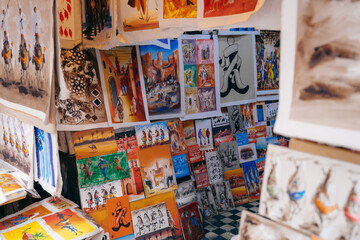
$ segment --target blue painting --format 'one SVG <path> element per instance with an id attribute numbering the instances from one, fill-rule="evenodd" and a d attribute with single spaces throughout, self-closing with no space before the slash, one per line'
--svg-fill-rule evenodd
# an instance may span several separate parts
<path id="1" fill-rule="evenodd" d="M 47 133 L 42 130 L 35 127 L 35 134 L 36 150 L 37 164 L 38 176 L 37 174 L 38 179 L 49 184 L 54 187 L 55 187 L 55 182 L 54 163 L 53 158 L 54 160 L 53 151 L 53 144 L 51 136 L 51 134 Z"/>
<path id="2" fill-rule="evenodd" d="M 186 154 L 180 154 L 182 155 L 173 156 L 172 159 L 174 169 L 176 178 L 177 179 L 190 175 L 190 172 L 187 159 Z"/>
<path id="3" fill-rule="evenodd" d="M 250 201 L 254 201 L 259 199 L 260 197 L 260 190 L 261 192 L 260 186 L 260 182 L 259 175 L 256 163 L 256 159 L 242 164 L 244 175 L 246 188 L 249 198 Z"/>

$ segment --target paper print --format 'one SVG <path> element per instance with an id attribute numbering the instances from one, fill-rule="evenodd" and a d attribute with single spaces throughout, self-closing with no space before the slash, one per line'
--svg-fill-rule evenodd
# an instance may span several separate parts
<path id="1" fill-rule="evenodd" d="M 243 169 L 241 166 L 240 168 L 232 170 L 231 170 L 224 172 L 224 177 L 226 181 L 229 181 L 231 189 L 243 186 L 245 186 L 245 181 Z"/>
<path id="2" fill-rule="evenodd" d="M 257 93 L 262 95 L 267 94 L 278 93 L 279 86 L 280 60 L 280 31 L 260 30 L 260 35 L 256 35 L 256 51 L 257 73 Z"/>
<path id="3" fill-rule="evenodd" d="M 164 0 L 163 13 L 163 18 L 166 19 L 174 19 L 181 18 L 179 19 L 188 18 L 197 18 L 197 0 L 182 1 L 174 0 Z"/>
<path id="4" fill-rule="evenodd" d="M 168 121 L 167 123 L 167 127 L 169 132 L 170 146 L 171 152 L 173 156 L 176 155 L 187 152 L 187 145 L 186 147 L 184 132 L 182 123 L 178 120 L 179 121 Z"/>
<path id="5" fill-rule="evenodd" d="M 189 181 L 180 183 L 179 185 L 178 183 L 178 189 L 174 190 L 177 206 L 180 207 L 186 205 L 192 202 L 196 201 L 196 196 L 194 184 L 192 180 Z"/>
<path id="6" fill-rule="evenodd" d="M 173 165 L 171 158 L 170 149 L 168 145 L 164 145 L 160 146 L 157 146 L 145 149 L 139 151 L 139 160 L 141 169 L 141 173 L 143 181 L 145 194 L 147 197 L 169 191 L 171 191 L 177 188 L 175 175 Z"/>
<path id="7" fill-rule="evenodd" d="M 72 239 L 81 236 L 86 235 L 86 234 L 96 230 L 93 226 L 88 223 L 85 219 L 81 217 L 71 209 L 67 209 L 62 211 L 42 218 L 51 229 L 65 239 Z"/>
<path id="8" fill-rule="evenodd" d="M 122 20 L 123 31 L 126 32 L 145 30 L 159 28 L 158 11 L 158 5 L 157 0 L 148 0 L 144 1 L 140 0 L 132 0 L 128 1 L 118 1 L 118 8 L 120 11 L 121 20 Z"/>
<path id="9" fill-rule="evenodd" d="M 100 50 L 98 53 L 98 60 L 101 66 L 101 79 L 103 88 L 106 89 L 105 99 L 107 100 L 106 105 L 110 125 L 121 127 L 130 126 L 148 122 L 148 114 L 146 110 L 146 103 L 144 103 L 144 97 L 145 93 L 144 88 L 140 82 L 139 70 L 137 63 L 136 47 L 117 47 L 116 50 Z"/>
<path id="10" fill-rule="evenodd" d="M 75 40 L 75 18 L 74 9 L 76 4 L 75 1 L 69 0 L 62 0 L 58 1 L 58 10 L 59 38 L 62 39 L 71 40 Z"/>
<path id="11" fill-rule="evenodd" d="M 205 173 L 197 175 L 195 177 L 196 188 L 199 189 L 206 187 L 210 185 L 209 176 L 207 172 L 205 172 Z"/>
<path id="12" fill-rule="evenodd" d="M 141 175 L 140 164 L 138 159 L 138 155 L 134 155 L 128 155 L 128 161 L 130 174 L 130 178 L 121 179 L 121 183 L 122 187 L 123 195 L 128 195 L 129 197 L 129 201 L 131 202 L 140 199 L 144 198 L 144 189 Z"/>
<path id="13" fill-rule="evenodd" d="M 108 154 L 117 152 L 117 146 L 115 141 L 114 132 L 113 128 L 102 128 L 100 129 L 95 129 L 77 132 L 72 133 L 74 144 L 76 159 L 80 159 Z"/>
<path id="14" fill-rule="evenodd" d="M 227 210 L 235 207 L 234 201 L 233 198 L 230 187 L 227 192 L 225 182 L 219 182 L 221 183 L 212 184 L 211 187 L 214 197 L 217 208 L 218 211 L 225 210 Z"/>
<path id="15" fill-rule="evenodd" d="M 245 129 L 250 128 L 256 127 L 255 126 L 254 108 L 254 104 L 252 103 L 248 104 L 241 105 L 241 113 L 243 118 L 244 126 L 245 124 Z"/>
<path id="16" fill-rule="evenodd" d="M 195 145 L 196 143 L 195 129 L 194 122 L 193 120 L 188 120 L 186 121 L 182 121 L 183 128 L 184 132 L 185 140 L 187 146 Z"/>
<path id="17" fill-rule="evenodd" d="M 142 149 L 154 146 L 162 145 L 170 143 L 169 142 L 169 134 L 166 123 L 165 121 L 159 121 L 161 122 L 156 122 L 144 125 L 139 125 L 135 126 L 136 134 L 136 138 L 138 143 L 139 149 Z"/>
<path id="18" fill-rule="evenodd" d="M 181 208 L 179 208 L 179 212 L 180 218 L 185 240 L 199 240 L 204 238 L 205 234 L 203 226 L 202 219 L 199 212 L 198 206 L 196 202 L 187 205 Z"/>
<path id="19" fill-rule="evenodd" d="M 190 172 L 186 154 L 183 154 L 175 156 L 172 157 L 172 161 L 174 166 L 174 170 L 176 178 L 177 179 L 185 177 L 190 175 Z"/>
<path id="20" fill-rule="evenodd" d="M 166 49 L 152 45 L 145 45 L 139 46 L 139 53 L 141 57 L 142 75 L 144 79 L 149 112 L 151 119 L 161 119 L 175 117 L 182 117 L 182 86 L 180 85 L 179 72 L 179 63 L 178 40 L 170 40 L 171 49 Z"/>
<path id="21" fill-rule="evenodd" d="M 64 198 L 65 197 L 50 197 L 48 198 L 43 200 L 43 204 L 46 206 L 50 205 L 53 208 L 58 209 L 55 211 L 61 210 L 72 207 L 72 208 L 77 207 L 77 205 L 69 200 Z"/>
<path id="22" fill-rule="evenodd" d="M 351 26 L 359 24 L 360 20 L 353 17 L 360 9 L 359 3 L 351 1 L 342 2 L 324 1 L 316 2 L 296 1 L 296 4 L 290 6 L 285 4 L 285 9 L 288 10 L 284 21 L 289 23 L 287 27 L 283 29 L 286 36 L 282 41 L 287 47 L 281 51 L 288 53 L 287 58 L 282 67 L 282 79 L 288 79 L 280 93 L 283 97 L 275 129 L 275 133 L 292 137 L 296 137 L 327 144 L 360 150 L 360 145 L 351 139 L 357 139 L 360 135 L 359 102 L 358 81 L 360 73 L 357 68 L 359 64 L 359 49 L 353 46 L 359 45 L 359 37 L 353 37 Z M 340 9 L 344 9 L 335 17 L 333 13 Z M 289 15 L 298 17 L 289 21 Z M 321 11 L 312 11 L 321 7 Z M 295 50 L 302 48 L 301 53 Z M 319 31 L 323 34 L 318 35 Z"/>
<path id="23" fill-rule="evenodd" d="M 270 102 L 265 104 L 266 116 L 267 120 L 275 120 L 277 115 L 278 109 L 278 104 L 279 106 L 278 102 Z"/>
<path id="24" fill-rule="evenodd" d="M 203 159 L 201 154 L 200 149 L 198 144 L 194 145 L 192 145 L 188 147 L 189 155 L 189 159 L 190 163 L 194 163 L 200 161 L 204 160 Z"/>
<path id="25" fill-rule="evenodd" d="M 199 210 L 203 217 L 207 217 L 215 215 L 218 213 L 217 210 L 213 194 L 209 185 L 208 187 L 206 187 L 201 189 L 197 189 L 196 191 L 198 206 Z"/>
<path id="26" fill-rule="evenodd" d="M 117 146 L 118 152 L 124 151 L 127 153 L 128 159 L 130 155 L 132 155 L 137 156 L 138 148 L 138 146 L 136 138 L 135 129 L 131 127 L 132 128 L 125 128 L 115 129 L 115 138 Z"/>
<path id="27" fill-rule="evenodd" d="M 234 140 L 233 134 L 230 128 L 230 125 L 225 125 L 223 126 L 217 127 L 212 129 L 213 134 L 214 138 L 214 142 L 216 147 L 218 147 L 220 143 L 222 143 L 229 142 Z"/>
<path id="28" fill-rule="evenodd" d="M 124 197 L 120 197 L 107 200 L 106 205 L 107 203 L 107 207 L 109 219 L 109 226 L 110 232 L 109 234 L 111 239 L 115 239 L 121 237 L 131 234 L 134 232 L 133 227 L 132 220 L 129 203 L 128 196 L 122 196 Z"/>
<path id="29" fill-rule="evenodd" d="M 218 183 L 223 181 L 223 169 L 221 161 L 218 156 L 217 153 L 217 151 L 212 151 L 214 152 L 209 152 L 205 153 L 205 155 L 207 170 L 210 184 L 213 184 Z"/>
<path id="30" fill-rule="evenodd" d="M 50 235 L 37 221 L 33 221 L 33 222 L 27 224 L 9 231 L 5 232 L 2 233 L 2 235 L 6 240 L 19 239 L 27 239 L 48 240 L 53 240 L 53 239 Z"/>
<path id="31" fill-rule="evenodd" d="M 240 163 L 248 162 L 257 159 L 257 155 L 255 143 L 250 143 L 250 144 L 239 146 L 238 145 L 238 149 L 240 157 Z"/>
<path id="32" fill-rule="evenodd" d="M 174 194 L 173 192 L 168 192 L 148 198 L 134 202 L 130 203 L 130 207 L 132 212 L 135 210 L 151 206 L 165 202 L 166 208 L 165 218 L 159 215 L 157 217 L 158 219 L 162 218 L 169 223 L 170 227 L 163 231 L 152 233 L 146 237 L 151 239 L 151 237 L 159 239 L 165 239 L 172 236 L 176 240 L 182 239 L 182 235 L 181 226 L 180 222 Z M 134 229 L 137 227 L 135 222 L 133 219 Z M 149 224 L 145 222 L 144 227 L 145 229 L 145 224 Z M 167 220 L 165 219 L 167 215 Z M 140 228 L 141 226 L 143 224 L 140 224 Z"/>
<path id="33" fill-rule="evenodd" d="M 239 186 L 241 187 L 232 188 L 231 191 L 233 196 L 234 202 L 234 203 L 236 207 L 249 202 L 249 200 L 246 188 L 245 186 Z"/>
<path id="34" fill-rule="evenodd" d="M 228 106 L 227 109 L 229 117 L 231 129 L 234 135 L 235 134 L 243 133 L 245 129 L 243 118 L 241 112 L 241 107 L 238 105 L 234 105 L 232 106 Z"/>
<path id="35" fill-rule="evenodd" d="M 250 202 L 261 199 L 260 198 L 260 190 L 261 192 L 260 186 L 260 182 L 259 175 L 256 163 L 256 161 L 251 161 L 242 164 L 245 180 L 246 187 Z"/>
<path id="36" fill-rule="evenodd" d="M 125 152 L 116 153 L 100 156 L 94 157 L 81 159 L 76 161 L 79 178 L 80 189 L 81 188 L 98 185 L 100 184 L 122 179 L 130 177 L 129 171 L 129 167 L 126 154 Z"/>
<path id="37" fill-rule="evenodd" d="M 243 35 L 223 35 L 219 36 L 220 80 L 221 106 L 230 106 L 236 104 L 243 104 L 255 101 L 256 93 L 256 79 L 255 44 L 254 34 L 245 34 Z"/>
<path id="38" fill-rule="evenodd" d="M 95 45 L 103 43 L 112 39 L 115 31 L 114 20 L 113 0 L 94 0 L 96 1 L 82 0 L 82 21 L 83 43 L 90 45 Z"/>
<path id="39" fill-rule="evenodd" d="M 200 146 L 200 150 L 212 149 L 213 147 L 213 140 L 212 131 L 211 119 L 204 119 L 200 120 L 195 120 L 196 132 L 197 142 L 199 145 Z"/>
<path id="40" fill-rule="evenodd" d="M 204 3 L 204 18 L 213 17 L 225 16 L 250 12 L 254 11 L 258 1 L 256 0 L 248 0 L 244 1 L 236 0 L 205 0 Z"/>
<path id="41" fill-rule="evenodd" d="M 222 143 L 221 142 L 218 148 L 218 156 L 223 166 L 225 171 L 236 169 L 240 167 L 240 157 L 239 155 L 237 142 L 233 141 L 230 142 Z"/>
<path id="42" fill-rule="evenodd" d="M 53 80 L 54 50 L 53 28 L 54 24 L 53 7 L 54 1 L 50 1 L 49 4 L 42 4 L 42 1 L 36 0 L 19 2 L 9 1 L 3 1 L 3 6 L 1 14 L 1 30 L 2 46 L 0 66 L 0 90 L 1 92 L 0 103 L 10 108 L 21 111 L 40 120 L 47 124 L 49 112 L 51 91 L 51 85 Z"/>
<path id="43" fill-rule="evenodd" d="M 20 191 L 24 189 L 20 184 L 18 180 L 13 176 L 12 175 L 7 173 L 2 173 L 4 174 L 0 174 L 0 189 L 5 196 L 5 197 L 8 196 L 13 193 Z"/>

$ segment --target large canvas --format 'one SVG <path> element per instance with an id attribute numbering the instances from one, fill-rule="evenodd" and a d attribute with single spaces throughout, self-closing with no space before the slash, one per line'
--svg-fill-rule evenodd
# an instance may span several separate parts
<path id="1" fill-rule="evenodd" d="M 360 188 L 359 175 L 360 169 L 358 165 L 332 159 L 327 157 L 323 157 L 305 153 L 274 145 L 269 145 L 266 159 L 259 213 L 274 220 L 282 222 L 294 228 L 303 230 L 311 234 L 317 235 L 323 239 L 358 239 L 360 236 L 358 225 L 357 210 L 355 210 L 359 204 L 358 198 L 360 193 Z"/>
<path id="2" fill-rule="evenodd" d="M 159 121 L 161 122 L 156 122 L 144 125 L 138 125 L 135 127 L 136 133 L 136 138 L 138 143 L 139 149 L 142 149 L 154 146 L 162 145 L 166 144 L 167 146 L 169 142 L 169 132 L 165 121 Z"/>
<path id="3" fill-rule="evenodd" d="M 50 104 L 51 90 L 53 80 L 54 68 L 54 41 L 53 36 L 54 16 L 53 7 L 54 1 L 50 1 L 46 4 L 39 0 L 32 0 L 30 1 L 2 1 L 1 26 L 1 36 L 2 40 L 0 70 L 0 90 L 1 92 L 0 103 L 7 107 L 22 111 L 47 123 Z"/>
<path id="4" fill-rule="evenodd" d="M 181 18 L 179 19 L 190 18 L 197 18 L 197 0 L 180 1 L 178 0 L 164 0 L 163 11 L 163 18 L 166 19 L 174 19 Z"/>
<path id="5" fill-rule="evenodd" d="M 170 40 L 170 49 L 167 49 L 153 45 L 145 45 L 139 46 L 139 52 L 141 59 L 142 72 L 140 73 L 143 78 L 145 84 L 146 94 L 150 118 L 152 119 L 161 119 L 179 117 L 183 117 L 182 101 L 183 103 L 183 93 L 179 70 L 179 61 L 178 40 Z"/>
<path id="6" fill-rule="evenodd" d="M 258 1 L 256 0 L 247 0 L 243 1 L 239 0 L 204 0 L 204 18 L 211 17 L 217 17 L 231 15 L 244 13 L 254 11 Z"/>
<path id="7" fill-rule="evenodd" d="M 168 218 L 163 222 L 167 221 L 170 226 L 169 230 L 161 232 L 156 232 L 146 236 L 151 239 L 151 237 L 158 239 L 166 239 L 166 237 L 172 237 L 176 240 L 182 239 L 182 234 L 180 221 L 176 204 L 175 197 L 173 192 L 168 192 L 148 198 L 134 202 L 130 203 L 130 208 L 132 212 L 139 209 L 146 207 L 152 206 L 158 204 L 165 203 L 166 209 L 165 217 Z M 153 215 L 160 219 L 161 215 Z M 134 228 L 136 228 L 135 223 L 133 220 Z M 141 227 L 141 224 L 138 226 Z"/>
<path id="8" fill-rule="evenodd" d="M 218 45 L 216 36 L 202 35 L 193 35 L 195 36 L 184 35 L 179 39 L 180 59 L 180 66 L 181 80 L 184 84 L 185 106 L 185 111 L 186 115 L 183 119 L 194 119 L 204 117 L 210 117 L 220 115 L 219 96 L 218 59 Z"/>
<path id="9" fill-rule="evenodd" d="M 100 184 L 122 179 L 130 177 L 129 168 L 127 157 L 125 152 L 120 152 L 111 154 L 94 157 L 88 158 L 84 158 L 76 161 L 78 173 L 79 180 L 79 184 L 81 188 L 98 185 Z"/>
<path id="10" fill-rule="evenodd" d="M 314 1 L 301 1 L 283 5 L 284 14 L 282 19 L 284 23 L 282 30 L 282 41 L 284 49 L 282 45 L 281 63 L 283 63 L 280 78 L 285 80 L 282 84 L 280 92 L 281 99 L 278 118 L 274 129 L 276 133 L 292 137 L 302 138 L 310 140 L 353 149 L 360 150 L 360 145 L 352 139 L 358 139 L 360 135 L 360 121 L 358 117 L 360 113 L 359 105 L 360 101 L 358 88 L 360 72 L 358 68 L 360 52 L 358 47 L 359 41 L 359 35 L 353 32 L 352 26 L 358 25 L 360 21 L 356 16 L 360 9 L 360 1 L 332 1 L 328 0 Z"/>
<path id="11" fill-rule="evenodd" d="M 88 130 L 77 132 L 73 132 L 72 135 L 74 144 L 76 159 L 80 159 L 97 156 L 113 153 L 117 152 L 117 146 L 115 141 L 114 130 L 113 128 L 103 128 L 97 129 Z"/>
<path id="12" fill-rule="evenodd" d="M 101 75 L 101 80 L 103 88 L 106 91 L 105 96 L 107 113 L 110 125 L 118 128 L 123 127 L 136 125 L 142 123 L 148 123 L 148 118 L 147 105 L 144 99 L 145 94 L 144 87 L 140 81 L 139 71 L 137 62 L 136 47 L 119 47 L 114 50 L 101 50 L 97 52 Z"/>
<path id="13" fill-rule="evenodd" d="M 257 80 L 257 94 L 261 95 L 278 93 L 279 85 L 280 61 L 280 31 L 260 30 L 260 35 L 256 35 L 256 46 Z"/>
<path id="14" fill-rule="evenodd" d="M 241 35 L 220 35 L 219 38 L 220 84 L 221 106 L 229 106 L 237 104 L 243 104 L 251 102 L 255 102 L 256 92 L 256 71 L 255 48 L 255 40 L 254 33 L 240 32 Z M 229 32 L 229 34 L 234 34 L 234 32 Z"/>
<path id="15" fill-rule="evenodd" d="M 105 109 L 104 96 L 100 81 L 98 65 L 94 51 L 90 49 L 85 49 L 81 50 L 78 46 L 68 50 L 62 49 L 60 57 L 63 77 L 59 78 L 59 88 L 56 92 L 55 105 L 57 112 L 57 117 L 58 129 L 63 130 L 83 130 L 87 128 L 106 126 L 107 120 Z"/>
<path id="16" fill-rule="evenodd" d="M 148 197 L 165 192 L 172 191 L 177 188 L 176 179 L 172 161 L 171 156 L 169 145 L 162 145 L 150 148 L 144 149 L 139 151 L 139 158 L 141 173 L 143 181 L 145 195 Z"/>
<path id="17" fill-rule="evenodd" d="M 202 219 L 199 212 L 198 206 L 196 202 L 192 202 L 192 203 L 185 206 L 181 208 L 179 208 L 179 213 L 180 217 L 185 240 L 200 240 L 204 238 L 205 234 L 203 226 Z"/>

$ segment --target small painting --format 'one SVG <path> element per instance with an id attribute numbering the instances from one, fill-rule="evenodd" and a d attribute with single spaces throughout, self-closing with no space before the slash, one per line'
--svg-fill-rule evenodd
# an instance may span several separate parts
<path id="1" fill-rule="evenodd" d="M 163 18 L 166 19 L 174 19 L 193 18 L 197 18 L 197 0 L 188 0 L 184 1 L 174 0 L 164 0 L 163 13 Z"/>
<path id="2" fill-rule="evenodd" d="M 261 191 L 260 186 L 260 182 L 258 170 L 256 165 L 256 161 L 251 161 L 242 164 L 245 180 L 245 184 L 249 198 L 249 202 L 255 201 L 260 199 L 260 193 Z"/>
<path id="3" fill-rule="evenodd" d="M 109 234 L 111 239 L 114 239 L 122 237 L 133 233 L 134 232 L 133 227 L 131 213 L 130 209 L 128 196 L 123 196 L 121 197 L 113 198 L 106 201 L 107 209 L 108 213 L 109 229 L 110 230 Z"/>
<path id="4" fill-rule="evenodd" d="M 192 203 L 187 205 L 182 207 L 183 208 L 179 208 L 179 213 L 180 217 L 185 240 L 200 240 L 204 238 L 205 236 L 204 227 L 203 229 L 202 219 L 199 213 L 198 205 L 196 201 Z"/>
<path id="5" fill-rule="evenodd" d="M 136 137 L 135 129 L 132 127 L 128 128 L 125 128 L 115 129 L 115 139 L 117 146 L 118 152 L 125 151 L 127 154 L 128 158 L 131 156 L 137 156 L 138 149 L 138 145 Z"/>
<path id="6" fill-rule="evenodd" d="M 182 121 L 183 128 L 185 137 L 186 145 L 188 146 L 195 145 L 196 143 L 195 129 L 194 122 L 193 120 L 188 120 L 186 121 Z"/>
<path id="7" fill-rule="evenodd" d="M 225 180 L 229 181 L 231 189 L 236 188 L 241 186 L 245 186 L 245 180 L 244 175 L 243 168 L 240 167 L 240 168 L 232 170 L 231 170 L 224 172 L 224 176 Z"/>
<path id="8" fill-rule="evenodd" d="M 199 144 L 200 148 L 200 150 L 212 149 L 213 147 L 213 143 L 212 128 L 211 119 L 204 119 L 200 120 L 195 120 L 196 131 L 197 143 Z"/>
<path id="9" fill-rule="evenodd" d="M 169 131 L 170 146 L 171 152 L 173 156 L 187 152 L 187 145 L 186 147 L 184 132 L 182 124 L 179 120 L 175 120 L 177 121 L 168 121 L 167 123 L 168 133 Z"/>
<path id="10" fill-rule="evenodd" d="M 244 13 L 254 11 L 258 1 L 256 0 L 204 0 L 204 18 L 213 17 L 218 17 Z"/>
<path id="11" fill-rule="evenodd" d="M 138 143 L 139 149 L 142 149 L 155 146 L 167 144 L 169 143 L 169 134 L 166 122 L 164 121 L 159 121 L 161 122 L 156 122 L 144 125 L 138 125 L 135 127 L 136 133 L 136 138 Z"/>

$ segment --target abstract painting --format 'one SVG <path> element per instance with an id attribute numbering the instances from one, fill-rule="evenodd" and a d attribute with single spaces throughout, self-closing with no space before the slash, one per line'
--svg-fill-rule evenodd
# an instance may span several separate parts
<path id="1" fill-rule="evenodd" d="M 164 1 L 163 12 L 163 17 L 164 19 L 185 18 L 197 18 L 197 0 L 188 0 L 184 1 L 178 0 L 166 0 Z"/>

